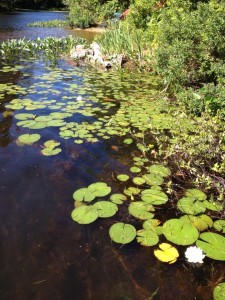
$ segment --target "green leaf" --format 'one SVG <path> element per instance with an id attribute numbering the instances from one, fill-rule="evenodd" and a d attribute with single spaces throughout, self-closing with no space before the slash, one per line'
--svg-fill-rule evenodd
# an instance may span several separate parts
<path id="1" fill-rule="evenodd" d="M 161 223 L 159 220 L 155 219 L 149 219 L 151 220 L 146 220 L 143 224 L 143 228 L 145 229 L 149 229 L 153 231 L 158 235 L 164 234 L 163 233 L 163 227 L 158 225 Z"/>
<path id="2" fill-rule="evenodd" d="M 79 201 L 91 202 L 91 201 L 95 199 L 95 194 L 87 188 L 83 188 L 76 190 L 73 194 L 73 196 L 74 200 Z"/>
<path id="3" fill-rule="evenodd" d="M 200 190 L 196 189 L 188 189 L 185 194 L 186 194 L 187 197 L 190 197 L 195 199 L 196 200 L 201 201 L 206 200 L 207 197 L 205 193 Z"/>
<path id="4" fill-rule="evenodd" d="M 112 225 L 109 230 L 109 234 L 112 240 L 117 243 L 126 244 L 132 241 L 136 236 L 136 231 L 135 227 L 129 224 L 125 224 L 125 223 L 120 222 Z"/>
<path id="5" fill-rule="evenodd" d="M 154 207 L 151 204 L 145 203 L 141 201 L 137 201 L 130 204 L 128 210 L 130 214 L 139 219 L 144 220 L 152 219 L 154 216 L 154 214 L 150 213 L 150 211 L 154 211 Z"/>
<path id="6" fill-rule="evenodd" d="M 225 237 L 216 233 L 206 232 L 205 232 L 200 235 L 199 240 L 197 240 L 196 245 L 204 251 L 206 255 L 207 256 L 213 259 L 223 261 L 225 260 Z"/>
<path id="7" fill-rule="evenodd" d="M 213 221 L 209 216 L 202 214 L 204 215 L 197 216 L 189 215 L 185 215 L 181 217 L 180 216 L 180 220 L 186 221 L 189 222 L 196 227 L 199 231 L 203 231 L 207 229 L 212 227 L 213 225 Z"/>
<path id="8" fill-rule="evenodd" d="M 218 202 L 213 202 L 206 200 L 204 201 L 203 202 L 204 206 L 205 204 L 206 209 L 208 209 L 212 211 L 216 211 L 218 212 L 223 210 L 223 204 Z"/>
<path id="9" fill-rule="evenodd" d="M 121 174 L 117 176 L 117 179 L 123 182 L 127 181 L 129 178 L 129 176 L 125 174 Z"/>
<path id="10" fill-rule="evenodd" d="M 218 284 L 215 288 L 213 292 L 213 299 L 216 300 L 224 300 L 225 298 L 225 282 Z"/>
<path id="11" fill-rule="evenodd" d="M 184 197 L 180 199 L 177 204 L 178 209 L 184 213 L 192 215 L 196 215 L 202 213 L 204 213 L 206 209 L 205 205 L 204 205 L 203 201 L 199 201 L 195 199 L 197 198 L 188 197 Z"/>
<path id="12" fill-rule="evenodd" d="M 142 176 L 143 178 L 146 182 L 146 184 L 154 186 L 152 185 L 162 185 L 164 181 L 163 177 L 157 174 L 147 174 Z"/>
<path id="13" fill-rule="evenodd" d="M 51 148 L 45 147 L 47 148 L 43 148 L 41 151 L 41 153 L 45 156 L 49 156 L 56 155 L 62 151 L 60 148 Z"/>
<path id="14" fill-rule="evenodd" d="M 132 144 L 133 143 L 133 139 L 125 139 L 123 142 L 128 145 Z"/>
<path id="15" fill-rule="evenodd" d="M 96 203 L 92 206 L 92 207 L 96 209 L 98 212 L 99 217 L 104 218 L 110 217 L 114 215 L 115 215 L 118 210 L 118 208 L 116 204 L 106 201 L 100 201 Z"/>
<path id="16" fill-rule="evenodd" d="M 18 138 L 19 143 L 28 145 L 32 145 L 32 144 L 37 141 L 42 137 L 38 134 L 22 134 L 24 135 L 20 135 Z"/>
<path id="17" fill-rule="evenodd" d="M 144 246 L 151 246 L 155 245 L 159 242 L 159 238 L 157 234 L 153 231 L 149 229 L 142 229 L 137 231 L 137 242 Z"/>
<path id="18" fill-rule="evenodd" d="M 127 197 L 125 195 L 117 193 L 118 194 L 112 194 L 110 197 L 110 199 L 113 203 L 118 204 L 122 204 L 123 202 L 123 201 L 127 200 Z"/>
<path id="19" fill-rule="evenodd" d="M 218 220 L 214 222 L 213 227 L 218 231 L 222 231 L 220 232 L 225 233 L 225 220 Z"/>
<path id="20" fill-rule="evenodd" d="M 107 195 L 111 192 L 111 187 L 107 186 L 107 184 L 103 182 L 96 182 L 98 183 L 94 183 L 88 186 L 88 190 L 92 192 L 96 197 L 103 197 Z"/>
<path id="21" fill-rule="evenodd" d="M 192 224 L 179 219 L 171 219 L 167 221 L 166 221 L 163 226 L 163 233 L 167 240 L 174 243 L 174 244 L 181 245 L 190 245 L 194 243 L 198 238 L 199 234 L 198 230 Z"/>
<path id="22" fill-rule="evenodd" d="M 99 214 L 98 215 L 98 210 L 94 208 L 91 206 L 83 206 L 76 208 L 72 211 L 71 215 L 73 220 L 80 224 L 89 224 L 93 222 L 98 218 Z"/>
<path id="23" fill-rule="evenodd" d="M 170 169 L 162 165 L 153 165 L 149 167 L 149 169 L 150 173 L 160 175 L 162 177 L 166 177 L 170 175 L 171 173 Z"/>
<path id="24" fill-rule="evenodd" d="M 132 181 L 133 181 L 134 184 L 139 185 L 143 185 L 145 183 L 145 179 L 141 177 L 134 177 Z"/>
<path id="25" fill-rule="evenodd" d="M 143 201 L 149 203 L 153 205 L 158 205 L 165 204 L 168 200 L 168 196 L 163 192 L 159 190 L 153 189 L 147 189 L 143 191 L 142 190 L 141 198 Z"/>
<path id="26" fill-rule="evenodd" d="M 141 171 L 141 169 L 137 167 L 131 167 L 130 170 L 131 172 L 136 173 L 140 173 Z"/>

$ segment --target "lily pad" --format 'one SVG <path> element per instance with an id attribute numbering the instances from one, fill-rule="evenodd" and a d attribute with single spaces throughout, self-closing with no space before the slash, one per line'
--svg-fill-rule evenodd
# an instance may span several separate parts
<path id="1" fill-rule="evenodd" d="M 107 186 L 107 184 L 103 182 L 98 182 L 94 183 L 88 186 L 88 190 L 92 192 L 95 196 L 96 197 L 103 197 L 107 195 L 111 192 L 111 187 Z"/>
<path id="2" fill-rule="evenodd" d="M 225 237 L 216 233 L 206 232 L 205 232 L 200 235 L 199 240 L 197 240 L 196 245 L 204 251 L 206 255 L 207 256 L 213 259 L 223 261 L 225 260 Z"/>
<path id="3" fill-rule="evenodd" d="M 156 219 L 149 219 L 151 220 L 146 220 L 143 224 L 143 228 L 146 229 L 152 230 L 153 231 L 158 235 L 159 235 L 163 234 L 163 228 L 162 226 L 158 226 L 162 223 L 158 220 Z"/>
<path id="4" fill-rule="evenodd" d="M 91 206 L 81 206 L 76 208 L 72 211 L 71 216 L 73 220 L 80 224 L 89 224 L 93 222 L 98 218 L 99 214 L 98 215 L 98 210 L 94 208 Z"/>
<path id="5" fill-rule="evenodd" d="M 196 227 L 190 223 L 180 219 L 170 219 L 163 224 L 163 233 L 167 240 L 174 243 L 174 244 L 181 245 L 190 245 L 192 244 L 198 239 L 199 233 Z"/>
<path id="6" fill-rule="evenodd" d="M 154 250 L 154 254 L 160 261 L 169 263 L 170 264 L 171 264 L 177 261 L 177 259 L 179 256 L 179 254 L 176 248 L 167 243 L 163 243 L 159 245 L 159 248 L 162 250 Z"/>
<path id="7" fill-rule="evenodd" d="M 126 244 L 134 240 L 136 236 L 136 230 L 134 226 L 124 223 L 120 222 L 112 225 L 109 230 L 109 234 L 112 240 L 117 243 Z"/>
<path id="8" fill-rule="evenodd" d="M 131 167 L 130 170 L 131 172 L 136 173 L 140 173 L 141 171 L 141 169 L 137 167 Z"/>
<path id="9" fill-rule="evenodd" d="M 98 212 L 99 217 L 104 218 L 110 217 L 114 215 L 115 215 L 118 210 L 118 209 L 117 205 L 108 201 L 100 201 L 96 203 L 92 206 L 92 207 L 96 209 Z"/>
<path id="10" fill-rule="evenodd" d="M 224 300 L 225 298 L 225 282 L 218 284 L 215 288 L 213 292 L 213 299 L 216 300 Z"/>
<path id="11" fill-rule="evenodd" d="M 113 203 L 118 204 L 122 204 L 123 202 L 123 201 L 127 200 L 127 197 L 125 195 L 117 193 L 118 194 L 112 194 L 110 197 L 110 199 Z"/>
<path id="12" fill-rule="evenodd" d="M 125 174 L 121 174 L 117 176 L 117 179 L 123 182 L 127 181 L 129 178 L 129 176 Z"/>
<path id="13" fill-rule="evenodd" d="M 191 223 L 192 224 L 200 231 L 203 231 L 207 229 L 212 227 L 213 225 L 213 220 L 208 216 L 204 214 L 203 215 L 197 216 L 189 215 L 185 215 L 180 218 L 180 220 L 184 220 Z"/>
<path id="14" fill-rule="evenodd" d="M 32 145 L 32 144 L 37 141 L 42 137 L 38 134 L 22 134 L 24 135 L 20 135 L 18 138 L 19 143 L 28 145 Z"/>
<path id="15" fill-rule="evenodd" d="M 145 179 L 141 177 L 134 177 L 132 181 L 133 181 L 134 184 L 139 185 L 143 185 L 145 183 Z"/>
<path id="16" fill-rule="evenodd" d="M 164 181 L 163 177 L 157 174 L 147 174 L 142 176 L 146 183 L 146 184 L 151 185 L 162 185 Z"/>
<path id="17" fill-rule="evenodd" d="M 150 213 L 150 211 L 152 212 L 154 211 L 154 207 L 150 204 L 141 201 L 137 201 L 130 204 L 128 210 L 130 214 L 139 219 L 144 220 L 152 219 L 154 216 L 154 214 Z"/>
<path id="18" fill-rule="evenodd" d="M 203 203 L 205 205 L 206 209 L 208 209 L 212 211 L 216 211 L 219 212 L 223 210 L 223 204 L 218 202 L 213 202 L 206 200 L 204 200 Z"/>
<path id="19" fill-rule="evenodd" d="M 133 143 L 133 139 L 125 139 L 123 142 L 128 145 L 132 144 Z"/>
<path id="20" fill-rule="evenodd" d="M 73 194 L 73 196 L 74 200 L 79 201 L 91 202 L 91 201 L 95 199 L 95 195 L 87 188 L 83 188 L 76 190 Z"/>
<path id="21" fill-rule="evenodd" d="M 166 177 L 170 175 L 171 173 L 170 169 L 162 165 L 153 165 L 149 167 L 149 169 L 150 173 L 160 175 L 162 177 Z"/>
<path id="22" fill-rule="evenodd" d="M 196 200 L 196 198 L 190 197 L 184 197 L 180 199 L 177 204 L 178 209 L 184 213 L 192 215 L 196 215 L 202 213 L 204 213 L 206 209 L 205 205 L 204 205 L 203 201 Z"/>
<path id="23" fill-rule="evenodd" d="M 214 222 L 213 226 L 216 230 L 221 232 L 224 233 L 225 233 L 225 220 L 218 220 Z"/>
<path id="24" fill-rule="evenodd" d="M 142 190 L 141 198 L 143 201 L 149 203 L 153 205 L 158 205 L 165 204 L 168 200 L 168 196 L 163 192 L 159 190 L 155 189 L 148 189 L 143 191 Z"/>
<path id="25" fill-rule="evenodd" d="M 186 194 L 187 197 L 191 197 L 195 199 L 196 200 L 201 201 L 206 200 L 206 196 L 207 197 L 205 193 L 198 189 L 188 189 L 185 194 Z"/>
<path id="26" fill-rule="evenodd" d="M 149 229 L 142 229 L 137 231 L 137 242 L 144 246 L 151 246 L 155 245 L 159 242 L 159 238 L 157 234 L 153 231 Z"/>
<path id="27" fill-rule="evenodd" d="M 62 150 L 59 148 L 51 148 L 45 147 L 47 148 L 43 148 L 41 151 L 41 153 L 45 156 L 51 156 L 59 154 Z"/>

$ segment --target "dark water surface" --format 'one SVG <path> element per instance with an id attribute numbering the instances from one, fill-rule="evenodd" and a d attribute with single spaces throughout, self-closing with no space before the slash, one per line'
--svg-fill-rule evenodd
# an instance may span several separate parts
<path id="1" fill-rule="evenodd" d="M 77 92 L 68 92 L 65 85 L 75 83 L 82 87 L 89 71 L 77 68 L 75 75 L 71 66 L 64 62 L 60 68 L 68 72 L 65 80 L 52 82 L 52 89 L 45 93 L 46 87 L 40 87 L 39 93 L 6 95 L 0 102 L 0 268 L 0 300 L 7 300 L 106 300 L 145 300 L 149 299 L 170 300 L 212 299 L 213 280 L 217 279 L 219 271 L 215 262 L 212 266 L 210 261 L 200 267 L 190 267 L 182 258 L 174 265 L 164 264 L 156 260 L 151 247 L 143 247 L 134 242 L 122 247 L 110 241 L 108 229 L 116 221 L 125 221 L 129 216 L 121 213 L 113 218 L 99 220 L 90 225 L 80 225 L 72 221 L 70 216 L 74 206 L 72 195 L 75 190 L 97 181 L 107 182 L 116 192 L 120 189 L 113 176 L 114 171 L 125 172 L 129 169 L 129 158 L 126 147 L 116 150 L 111 146 L 119 144 L 116 139 L 78 145 L 71 140 L 65 140 L 59 137 L 59 129 L 53 127 L 36 131 L 42 135 L 41 141 L 31 146 L 17 146 L 16 141 L 19 135 L 34 131 L 19 127 L 14 116 L 3 117 L 6 105 L 16 98 L 31 98 L 37 101 L 45 97 L 58 101 L 66 95 L 77 97 Z M 61 36 L 69 33 L 63 29 L 46 29 L 26 28 L 26 23 L 66 17 L 66 13 L 32 12 L 22 12 L 13 14 L 0 16 L 0 39 L 27 37 L 34 38 L 38 35 L 45 37 L 50 35 Z M 47 71 L 44 62 L 32 61 L 34 62 L 20 62 L 23 67 L 21 71 L 4 73 L 0 70 L 0 83 L 12 83 L 29 89 L 33 84 L 37 84 Z M 41 150 L 43 142 L 48 139 L 60 140 L 63 152 L 51 157 L 42 156 Z M 85 121 L 84 117 L 75 114 L 73 121 Z M 95 86 L 93 82 L 93 87 L 85 96 L 95 95 Z M 44 114 L 48 111 L 44 109 L 35 113 Z M 103 81 L 101 93 L 105 93 Z M 155 291 L 155 297 L 151 296 Z"/>

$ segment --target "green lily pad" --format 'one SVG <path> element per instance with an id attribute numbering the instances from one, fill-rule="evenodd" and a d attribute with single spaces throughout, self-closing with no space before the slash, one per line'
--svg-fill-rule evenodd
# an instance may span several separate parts
<path id="1" fill-rule="evenodd" d="M 146 184 L 154 186 L 152 185 L 162 185 L 164 181 L 163 177 L 157 174 L 147 174 L 142 176 L 146 183 Z"/>
<path id="2" fill-rule="evenodd" d="M 225 282 L 218 284 L 215 288 L 213 292 L 213 299 L 216 300 L 224 300 L 225 298 Z"/>
<path id="3" fill-rule="evenodd" d="M 130 170 L 131 172 L 136 173 L 140 173 L 141 171 L 141 169 L 137 167 L 131 167 Z"/>
<path id="4" fill-rule="evenodd" d="M 118 208 L 116 204 L 106 201 L 100 201 L 96 203 L 91 207 L 97 209 L 99 217 L 104 218 L 110 217 L 114 215 L 115 215 L 118 210 Z"/>
<path id="5" fill-rule="evenodd" d="M 143 185 L 145 183 L 145 179 L 141 177 L 134 177 L 132 181 L 133 181 L 134 184 L 139 185 Z"/>
<path id="6" fill-rule="evenodd" d="M 170 175 L 171 173 L 170 169 L 162 165 L 153 165 L 149 167 L 149 169 L 150 173 L 160 175 L 162 177 L 166 177 Z"/>
<path id="7" fill-rule="evenodd" d="M 117 176 L 117 179 L 123 182 L 127 181 L 129 178 L 129 176 L 125 174 L 121 174 Z"/>
<path id="8" fill-rule="evenodd" d="M 208 257 L 217 260 L 224 261 L 225 259 L 225 237 L 216 233 L 206 232 L 205 232 L 200 235 L 199 240 L 197 240 L 196 245 L 203 250 Z"/>
<path id="9" fill-rule="evenodd" d="M 110 197 L 110 199 L 113 203 L 118 204 L 122 204 L 123 202 L 123 201 L 127 200 L 127 197 L 125 195 L 117 193 L 118 194 L 112 194 Z"/>
<path id="10" fill-rule="evenodd" d="M 206 209 L 205 205 L 204 205 L 203 201 L 199 201 L 192 197 L 184 197 L 180 199 L 177 204 L 178 209 L 184 213 L 192 215 L 196 215 L 202 213 L 204 213 Z"/>
<path id="11" fill-rule="evenodd" d="M 190 197 L 195 199 L 196 200 L 201 201 L 206 200 L 207 197 L 205 193 L 200 190 L 196 189 L 188 189 L 185 194 L 186 194 L 187 197 Z"/>
<path id="12" fill-rule="evenodd" d="M 94 183 L 88 186 L 88 190 L 92 192 L 95 196 L 96 197 L 103 197 L 107 195 L 111 192 L 111 187 L 107 186 L 107 184 L 103 182 L 96 182 L 98 183 Z"/>
<path id="13" fill-rule="evenodd" d="M 222 203 L 218 202 L 213 202 L 206 200 L 204 200 L 203 203 L 205 205 L 206 209 L 208 209 L 212 211 L 216 211 L 218 212 L 223 210 L 223 208 L 224 208 Z"/>
<path id="14" fill-rule="evenodd" d="M 183 221 L 185 220 L 175 219 L 170 219 L 163 224 L 163 233 L 167 240 L 173 242 L 174 244 L 181 245 L 190 245 L 192 244 L 198 239 L 199 233 L 196 227 L 190 223 Z"/>
<path id="15" fill-rule="evenodd" d="M 45 142 L 44 145 L 45 147 L 50 148 L 54 148 L 60 145 L 60 142 L 58 142 L 54 140 L 49 140 Z"/>
<path id="16" fill-rule="evenodd" d="M 203 231 L 207 229 L 212 227 L 213 225 L 213 221 L 209 216 L 202 214 L 204 215 L 197 216 L 189 215 L 185 215 L 180 218 L 180 220 L 186 221 L 189 222 L 196 227 L 199 231 Z"/>
<path id="17" fill-rule="evenodd" d="M 114 242 L 122 244 L 126 244 L 134 240 L 136 236 L 136 231 L 135 227 L 129 224 L 125 224 L 125 223 L 120 222 L 112 225 L 109 230 L 109 234 L 111 238 Z"/>
<path id="18" fill-rule="evenodd" d="M 46 147 L 45 149 L 44 147 L 41 151 L 41 153 L 45 156 L 51 156 L 59 154 L 62 150 L 59 148 L 51 148 Z"/>
<path id="19" fill-rule="evenodd" d="M 123 142 L 128 145 L 132 144 L 133 143 L 133 139 L 125 139 Z"/>
<path id="20" fill-rule="evenodd" d="M 24 113 L 19 113 L 21 114 L 17 114 L 16 113 L 15 118 L 19 120 L 23 120 L 34 119 L 35 117 L 35 115 L 34 114 Z"/>
<path id="21" fill-rule="evenodd" d="M 218 220 L 214 222 L 213 226 L 216 230 L 221 232 L 224 233 L 225 233 L 225 220 Z"/>
<path id="22" fill-rule="evenodd" d="M 93 222 L 98 218 L 99 214 L 98 215 L 98 210 L 94 208 L 91 206 L 83 206 L 76 208 L 72 211 L 71 216 L 73 220 L 80 224 L 89 224 Z"/>
<path id="23" fill-rule="evenodd" d="M 143 191 L 142 190 L 141 198 L 143 201 L 149 203 L 153 205 L 160 205 L 165 204 L 168 200 L 168 196 L 163 192 L 159 190 L 153 189 L 147 189 Z"/>
<path id="24" fill-rule="evenodd" d="M 155 245 L 159 242 L 159 238 L 157 234 L 153 231 L 149 229 L 142 229 L 137 231 L 137 242 L 144 246 L 153 246 Z"/>
<path id="25" fill-rule="evenodd" d="M 152 219 L 154 216 L 154 214 L 150 213 L 150 211 L 152 212 L 154 211 L 154 207 L 150 204 L 141 201 L 137 201 L 130 204 L 128 210 L 130 214 L 139 219 L 144 220 Z"/>
<path id="26" fill-rule="evenodd" d="M 87 188 L 83 188 L 76 190 L 73 194 L 73 196 L 74 200 L 79 201 L 91 202 L 91 201 L 95 199 L 95 194 Z"/>
<path id="27" fill-rule="evenodd" d="M 24 135 L 20 135 L 18 138 L 19 143 L 28 145 L 32 145 L 32 144 L 37 141 L 42 137 L 38 134 L 22 134 Z"/>
<path id="28" fill-rule="evenodd" d="M 158 225 L 161 223 L 159 220 L 155 219 L 149 219 L 151 220 L 146 220 L 143 224 L 143 228 L 146 229 L 154 231 L 157 235 L 159 235 L 163 234 L 163 227 Z"/>

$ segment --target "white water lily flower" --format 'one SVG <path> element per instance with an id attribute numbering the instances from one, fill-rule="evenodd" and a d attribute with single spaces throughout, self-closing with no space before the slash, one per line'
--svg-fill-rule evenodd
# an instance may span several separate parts
<path id="1" fill-rule="evenodd" d="M 195 246 L 191 246 L 190 248 L 189 246 L 185 252 L 185 256 L 188 261 L 188 262 L 193 263 L 203 263 L 203 260 L 205 256 L 203 253 L 202 249 L 199 248 Z"/>
<path id="2" fill-rule="evenodd" d="M 79 95 L 77 98 L 77 101 L 81 101 L 82 100 L 82 96 Z"/>

